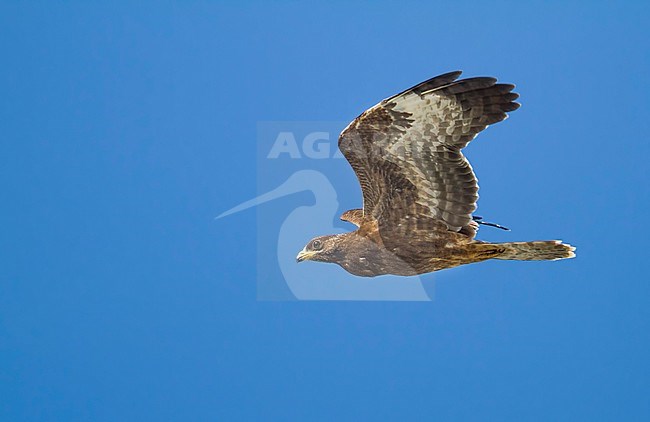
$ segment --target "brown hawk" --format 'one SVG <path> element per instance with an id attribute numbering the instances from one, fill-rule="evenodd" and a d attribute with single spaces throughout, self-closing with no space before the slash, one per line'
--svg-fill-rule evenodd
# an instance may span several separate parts
<path id="1" fill-rule="evenodd" d="M 349 210 L 340 217 L 358 227 L 355 232 L 317 237 L 311 240 L 299 254 L 296 261 L 307 260 L 336 263 L 352 274 L 360 276 L 374 276 L 386 274 L 415 275 L 494 258 L 504 260 L 554 260 L 574 257 L 574 247 L 556 240 L 523 242 L 489 243 L 474 239 L 480 220 L 472 217 L 478 197 L 478 183 L 471 166 L 461 151 L 480 132 L 490 125 L 506 119 L 507 113 L 519 109 L 518 94 L 512 92 L 514 85 L 498 83 L 494 77 L 479 77 L 457 80 L 461 73 L 457 71 L 435 77 L 382 101 L 356 118 L 340 135 L 338 145 L 359 179 L 363 196 L 363 209 Z"/>

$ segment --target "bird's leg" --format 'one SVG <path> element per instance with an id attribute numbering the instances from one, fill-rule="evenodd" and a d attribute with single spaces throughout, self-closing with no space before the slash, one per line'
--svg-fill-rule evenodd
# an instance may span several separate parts
<path id="1" fill-rule="evenodd" d="M 494 227 L 502 230 L 509 231 L 510 231 L 510 229 L 506 227 L 500 225 L 496 223 L 488 222 L 483 221 L 483 217 L 479 216 L 472 216 L 472 219 L 479 224 Z"/>

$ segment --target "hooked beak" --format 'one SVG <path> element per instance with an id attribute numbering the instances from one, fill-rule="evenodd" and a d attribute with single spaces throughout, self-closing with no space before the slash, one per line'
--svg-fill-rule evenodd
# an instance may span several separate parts
<path id="1" fill-rule="evenodd" d="M 311 251 L 307 251 L 306 249 L 302 249 L 304 250 L 300 251 L 296 258 L 296 262 L 298 263 L 306 260 L 310 260 L 315 254 L 315 252 Z"/>

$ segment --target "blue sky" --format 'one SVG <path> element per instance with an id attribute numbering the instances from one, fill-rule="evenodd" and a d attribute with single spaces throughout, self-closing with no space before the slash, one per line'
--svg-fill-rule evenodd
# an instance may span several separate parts
<path id="1" fill-rule="evenodd" d="M 0 112 L 2 219 L 0 282 L 0 420 L 239 420 L 270 419 L 579 420 L 647 420 L 650 416 L 650 291 L 645 230 L 648 204 L 649 10 L 642 2 L 467 3 L 287 4 L 244 3 L 238 6 L 214 2 L 30 5 L 5 2 L 0 6 Z M 479 214 L 513 228 L 511 233 L 482 229 L 481 238 L 496 241 L 560 238 L 578 246 L 578 259 L 552 263 L 488 262 L 435 274 L 435 300 L 423 303 L 405 302 L 257 301 L 257 282 L 266 270 L 256 265 L 258 231 L 254 209 L 215 222 L 215 215 L 257 194 L 258 121 L 348 121 L 377 101 L 433 75 L 462 68 L 466 76 L 491 75 L 516 84 L 523 106 L 505 122 L 487 129 L 466 151 L 481 181 Z M 341 210 L 360 206 L 357 183 L 350 171 L 337 187 Z"/>

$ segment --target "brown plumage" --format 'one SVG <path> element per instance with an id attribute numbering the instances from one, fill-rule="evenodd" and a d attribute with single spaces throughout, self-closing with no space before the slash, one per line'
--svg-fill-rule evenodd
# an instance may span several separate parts
<path id="1" fill-rule="evenodd" d="M 474 239 L 479 225 L 471 218 L 478 198 L 478 185 L 473 170 L 461 151 L 477 134 L 490 125 L 504 120 L 509 112 L 518 109 L 517 94 L 512 92 L 514 85 L 497 83 L 496 78 L 482 77 L 457 80 L 462 72 L 451 72 L 431 79 L 383 101 L 363 113 L 344 129 L 339 138 L 339 147 L 358 177 L 363 195 L 363 208 L 345 212 L 340 218 L 356 225 L 358 230 L 350 233 L 318 237 L 309 242 L 297 257 L 298 261 L 308 260 L 337 263 L 350 273 L 361 276 L 375 276 L 385 274 L 408 275 L 421 274 L 489 259 L 522 260 L 554 260 L 574 257 L 574 247 L 557 241 L 516 242 L 491 244 Z"/>

